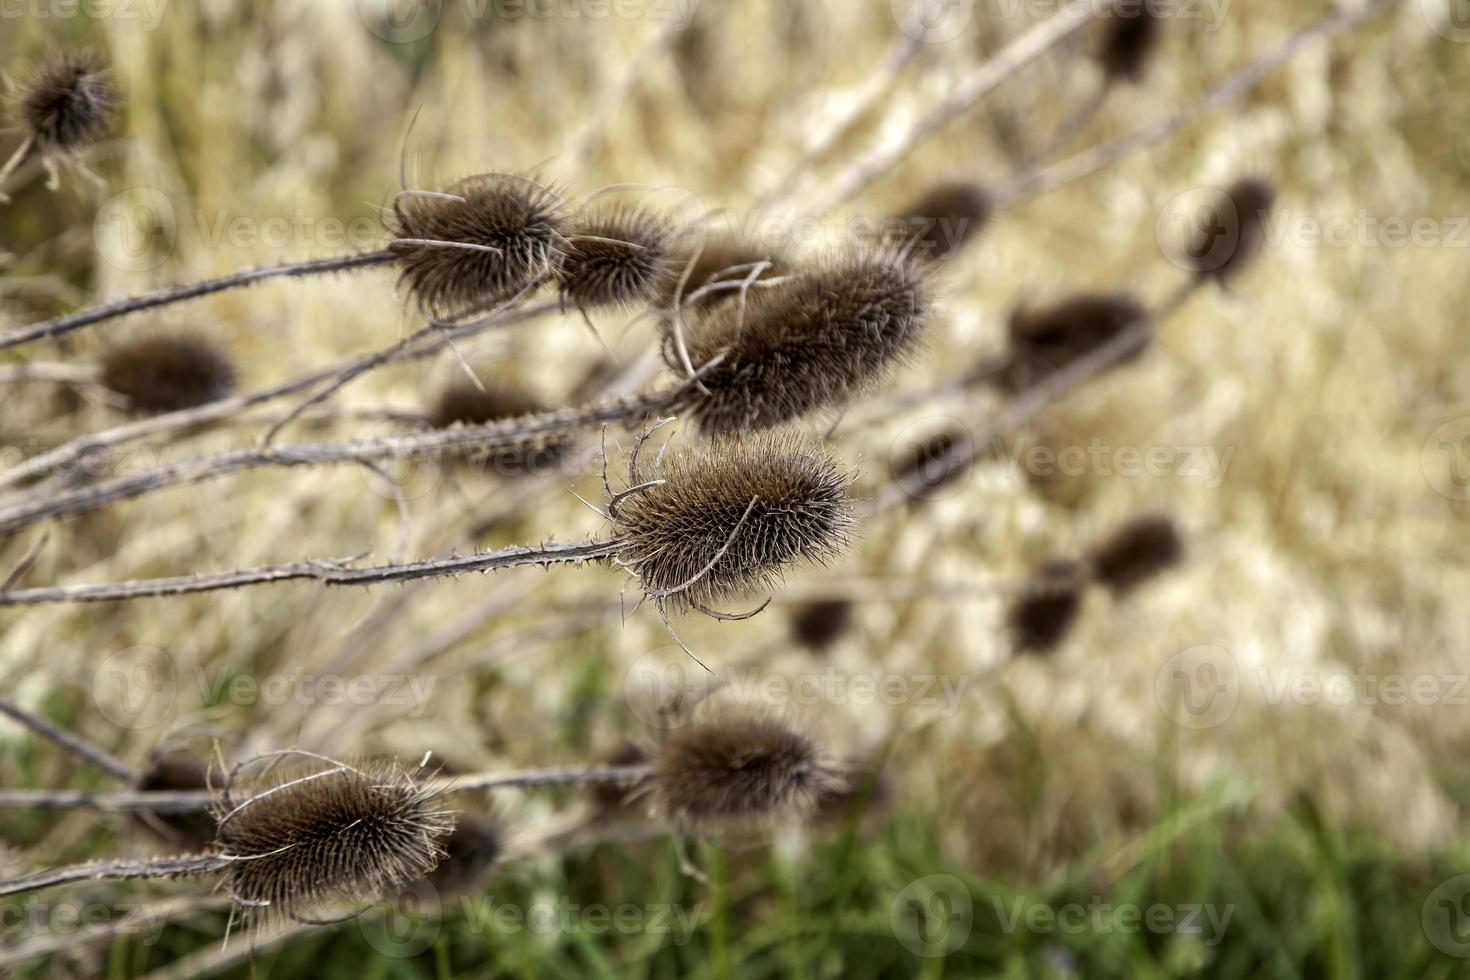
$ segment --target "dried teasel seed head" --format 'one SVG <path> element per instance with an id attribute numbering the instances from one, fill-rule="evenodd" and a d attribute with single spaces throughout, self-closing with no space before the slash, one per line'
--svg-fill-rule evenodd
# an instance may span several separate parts
<path id="1" fill-rule="evenodd" d="M 651 302 L 672 268 L 667 229 L 660 218 L 646 210 L 604 207 L 575 219 L 567 229 L 567 242 L 560 272 L 560 290 L 564 303 L 581 308 L 611 307 L 625 309 L 644 306 Z"/>
<path id="2" fill-rule="evenodd" d="M 177 750 L 162 750 L 151 755 L 146 765 L 135 777 L 133 788 L 142 792 L 161 791 L 206 790 L 210 788 L 209 767 L 195 755 Z M 160 830 L 181 845 L 197 850 L 207 847 L 215 838 L 216 826 L 214 817 L 207 813 L 159 813 L 145 811 L 146 816 L 140 815 L 142 824 L 156 831 Z"/>
<path id="3" fill-rule="evenodd" d="M 915 258 L 926 262 L 941 263 L 952 259 L 983 229 L 992 211 L 990 195 L 978 184 L 966 180 L 937 183 L 892 218 L 900 227 L 887 229 L 887 239 L 892 245 L 909 251 Z"/>
<path id="4" fill-rule="evenodd" d="M 623 540 L 618 560 L 638 577 L 645 594 L 674 606 L 700 608 L 773 585 L 787 566 L 800 562 L 825 562 L 842 550 L 854 520 L 848 490 L 852 482 L 829 453 L 804 439 L 771 434 L 712 442 L 668 459 L 659 475 L 661 482 L 621 500 L 614 516 Z"/>
<path id="5" fill-rule="evenodd" d="M 669 820 L 697 827 L 810 815 L 822 797 L 844 785 L 840 770 L 814 738 L 783 719 L 772 717 L 730 716 L 716 717 L 674 730 L 663 743 L 654 760 L 653 792 L 658 811 Z"/>
<path id="6" fill-rule="evenodd" d="M 20 123 L 33 137 L 40 152 L 52 155 L 76 153 L 103 137 L 112 123 L 120 100 L 119 93 L 92 53 L 83 51 L 61 53 L 35 66 L 21 85 L 15 98 L 14 111 Z"/>
<path id="7" fill-rule="evenodd" d="M 1009 363 L 997 374 L 997 381 L 1005 389 L 1019 391 L 1086 355 L 1149 316 L 1147 308 L 1127 294 L 1081 294 L 1045 307 L 1017 309 L 1012 315 L 1009 326 L 1011 353 Z M 1139 356 L 1143 349 L 1142 344 L 1123 360 L 1131 360 Z"/>
<path id="8" fill-rule="evenodd" d="M 440 900 L 482 892 L 505 853 L 505 828 L 499 820 L 491 816 L 465 814 L 458 819 L 454 828 L 442 841 L 445 854 L 437 867 L 426 877 Z"/>
<path id="9" fill-rule="evenodd" d="M 1008 615 L 1008 623 L 1016 650 L 1020 652 L 1050 653 L 1065 640 L 1080 612 L 1086 578 L 1081 567 L 1073 562 L 1059 561 L 1047 564 L 1026 584 L 1021 595 L 1013 602 Z"/>
<path id="10" fill-rule="evenodd" d="M 1093 578 L 1117 595 L 1122 595 L 1182 562 L 1184 558 L 1184 539 L 1174 522 L 1165 515 L 1147 515 L 1128 522 L 1094 550 L 1090 559 Z"/>
<path id="11" fill-rule="evenodd" d="M 817 410 L 841 406 L 878 382 L 888 370 L 914 355 L 932 311 L 925 269 L 888 249 L 850 255 L 796 275 L 791 281 L 752 293 L 744 306 L 728 302 L 691 318 L 684 333 L 691 365 L 697 369 L 718 356 L 722 361 L 704 373 L 683 406 L 708 434 L 736 433 L 778 426 Z M 685 370 L 672 331 L 664 343 L 664 359 L 676 373 Z"/>
<path id="12" fill-rule="evenodd" d="M 1155 10 L 1151 0 L 1119 0 L 1106 23 L 1098 59 L 1109 82 L 1141 80 L 1151 57 L 1159 46 L 1163 27 L 1161 13 Z"/>
<path id="13" fill-rule="evenodd" d="M 397 240 L 390 244 L 400 271 L 400 283 L 414 295 L 423 309 L 438 316 L 455 316 L 499 305 L 553 278 L 561 264 L 566 244 L 563 232 L 564 219 L 560 196 L 525 175 L 483 174 L 460 179 L 441 192 L 402 192 L 395 202 L 390 230 Z"/>
<path id="14" fill-rule="evenodd" d="M 102 359 L 100 381 L 104 387 L 124 397 L 132 409 L 150 413 L 162 413 L 197 407 L 226 397 L 234 387 L 236 374 L 233 364 L 216 346 L 195 335 L 147 335 L 112 348 Z"/>
<path id="15" fill-rule="evenodd" d="M 216 851 L 231 861 L 224 874 L 227 891 L 240 906 L 262 909 L 265 914 L 304 919 L 322 911 L 371 900 L 395 888 L 429 875 L 444 857 L 444 842 L 455 826 L 452 814 L 440 807 L 440 794 L 415 780 L 412 774 L 395 767 L 376 767 L 368 770 L 324 763 L 309 770 L 284 766 L 271 782 L 254 788 L 251 796 L 219 806 Z"/>
<path id="16" fill-rule="evenodd" d="M 1268 238 L 1267 220 L 1278 194 L 1272 183 L 1262 178 L 1248 177 L 1238 181 L 1225 190 L 1191 237 L 1185 260 L 1201 278 L 1212 278 L 1224 285 L 1229 285 L 1245 271 L 1264 249 Z"/>
<path id="17" fill-rule="evenodd" d="M 653 304 L 662 309 L 671 309 L 682 278 L 689 272 L 680 297 L 689 310 L 718 306 L 739 296 L 739 288 L 714 290 L 695 300 L 689 299 L 704 287 L 714 283 L 741 284 L 759 263 L 768 263 L 756 281 L 781 276 L 791 272 L 791 263 L 780 249 L 774 246 L 744 241 L 728 233 L 717 233 L 704 240 L 700 247 L 684 251 L 674 256 L 660 284 Z"/>
<path id="18" fill-rule="evenodd" d="M 844 599 L 829 599 L 803 603 L 792 608 L 788 619 L 791 637 L 797 643 L 814 652 L 824 652 L 829 649 L 849 631 L 852 625 L 854 608 L 852 601 Z"/>
<path id="19" fill-rule="evenodd" d="M 430 424 L 437 428 L 447 428 L 454 425 L 480 425 L 544 412 L 546 406 L 529 394 L 513 388 L 488 385 L 483 389 L 464 379 L 459 379 L 442 389 L 428 415 Z M 467 458 L 501 475 L 518 475 L 549 472 L 560 462 L 570 443 L 566 438 L 551 436 L 527 441 L 524 445 L 501 447 L 490 453 L 470 452 Z"/>

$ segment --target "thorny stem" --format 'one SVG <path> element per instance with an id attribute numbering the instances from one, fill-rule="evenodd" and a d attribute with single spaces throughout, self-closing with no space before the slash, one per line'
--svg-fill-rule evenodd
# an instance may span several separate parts
<path id="1" fill-rule="evenodd" d="M 63 884 L 82 881 L 150 879 L 203 875 L 218 872 L 231 863 L 226 858 L 210 855 L 197 855 L 162 858 L 142 861 L 102 861 L 45 870 L 0 882 L 0 897 L 19 894 Z"/>

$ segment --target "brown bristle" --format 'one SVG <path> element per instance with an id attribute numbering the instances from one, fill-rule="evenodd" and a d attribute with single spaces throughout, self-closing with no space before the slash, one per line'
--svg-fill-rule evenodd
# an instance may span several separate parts
<path id="1" fill-rule="evenodd" d="M 569 305 L 585 309 L 600 307 L 630 308 L 644 306 L 651 301 L 672 267 L 664 222 L 649 212 L 637 209 L 603 208 L 575 220 L 567 230 L 568 239 L 560 272 L 560 287 L 563 300 Z"/>
<path id="2" fill-rule="evenodd" d="M 639 578 L 645 593 L 680 606 L 702 607 L 771 586 L 788 564 L 829 560 L 843 547 L 854 519 L 848 493 L 851 480 L 826 451 L 803 440 L 768 435 L 737 440 L 720 440 L 674 457 L 664 464 L 660 482 L 623 500 L 615 517 L 624 538 L 619 561 Z"/>
<path id="3" fill-rule="evenodd" d="M 854 609 L 851 600 L 833 599 L 808 602 L 794 607 L 789 614 L 790 633 L 795 642 L 815 652 L 825 652 L 851 629 Z"/>
<path id="4" fill-rule="evenodd" d="M 738 296 L 739 290 L 734 288 L 713 291 L 692 302 L 688 298 L 712 282 L 741 283 L 751 273 L 753 265 L 763 262 L 771 263 L 758 278 L 765 279 L 787 274 L 790 270 L 789 262 L 778 247 L 746 242 L 728 234 L 715 234 L 696 249 L 691 249 L 673 257 L 656 295 L 655 305 L 664 309 L 671 309 L 681 279 L 688 273 L 680 298 L 691 310 L 719 305 Z"/>
<path id="5" fill-rule="evenodd" d="M 1147 308 L 1126 294 L 1082 294 L 1043 308 L 1015 310 L 1008 325 L 1011 344 L 1010 360 L 997 377 L 1002 387 L 1012 391 L 1019 391 L 1086 355 L 1148 317 Z M 1141 345 L 1124 360 L 1136 358 L 1143 349 Z"/>
<path id="6" fill-rule="evenodd" d="M 447 428 L 455 424 L 478 425 L 544 412 L 546 406 L 530 395 L 517 389 L 487 385 L 483 390 L 467 380 L 460 379 L 443 389 L 428 417 L 434 428 Z M 514 475 L 546 472 L 555 468 L 563 457 L 570 442 L 564 438 L 550 437 L 523 445 L 502 447 L 489 454 L 469 452 L 468 457 L 475 465 L 502 475 Z"/>
<path id="7" fill-rule="evenodd" d="M 1048 653 L 1056 649 L 1066 637 L 1080 612 L 1085 577 L 1080 567 L 1073 562 L 1053 562 L 1043 567 L 1029 582 L 1011 607 L 1008 618 L 1014 645 L 1018 652 Z"/>
<path id="8" fill-rule="evenodd" d="M 215 346 L 197 337 L 186 335 L 153 335 L 140 338 L 113 348 L 102 358 L 101 385 L 127 399 L 131 409 L 150 413 L 160 413 L 192 408 L 218 400 L 228 395 L 234 386 L 236 375 L 230 360 Z"/>
<path id="9" fill-rule="evenodd" d="M 1104 35 L 1098 58 L 1107 78 L 1112 81 L 1126 80 L 1135 82 L 1141 79 L 1150 58 L 1159 45 L 1162 29 L 1162 17 L 1153 8 L 1152 2 L 1128 2 L 1118 4 L 1106 22 Z"/>
<path id="10" fill-rule="evenodd" d="M 394 203 L 392 233 L 400 240 L 390 244 L 400 270 L 400 282 L 415 296 L 423 310 L 442 316 L 453 316 L 488 308 L 530 291 L 556 274 L 565 250 L 560 197 L 526 176 L 483 174 L 461 179 L 441 194 L 403 192 Z"/>
<path id="11" fill-rule="evenodd" d="M 1184 557 L 1184 540 L 1173 521 L 1164 515 L 1149 515 L 1130 521 L 1095 549 L 1091 557 L 1092 576 L 1116 595 L 1122 595 L 1182 562 Z"/>
<path id="12" fill-rule="evenodd" d="M 699 722 L 676 730 L 664 741 L 654 762 L 654 788 L 660 811 L 668 819 L 692 825 L 810 815 L 823 795 L 843 786 L 843 779 L 814 739 L 782 720 L 766 717 L 740 717 Z"/>
<path id="13" fill-rule="evenodd" d="M 439 864 L 426 878 L 440 900 L 483 892 L 505 852 L 505 831 L 500 821 L 490 816 L 464 815 L 458 819 L 454 828 L 442 842 L 445 853 Z"/>
<path id="14" fill-rule="evenodd" d="M 751 294 L 746 305 L 723 304 L 692 318 L 686 326 L 686 344 L 691 365 L 697 369 L 719 355 L 722 361 L 701 376 L 702 387 L 693 389 L 685 407 L 707 434 L 736 433 L 776 426 L 821 409 L 841 406 L 877 383 L 890 368 L 911 356 L 917 349 L 930 314 L 929 292 L 921 266 L 882 251 L 850 257 L 797 275 L 792 281 Z M 663 344 L 665 360 L 676 373 L 685 370 L 672 331 Z"/>
<path id="15" fill-rule="evenodd" d="M 922 261 L 940 263 L 950 260 L 964 248 L 984 227 L 991 213 L 990 195 L 974 182 L 955 181 L 936 184 L 893 217 L 901 226 L 901 230 L 891 231 L 888 236 L 890 242 L 897 247 L 908 250 L 914 257 Z"/>
<path id="16" fill-rule="evenodd" d="M 1263 250 L 1267 242 L 1267 219 L 1277 195 L 1274 186 L 1267 180 L 1253 177 L 1240 180 L 1226 189 L 1190 239 L 1186 260 L 1201 277 L 1211 277 L 1226 286 L 1244 272 Z"/>
<path id="17" fill-rule="evenodd" d="M 304 918 L 337 905 L 367 902 L 390 890 L 429 875 L 444 857 L 444 842 L 455 826 L 452 815 L 438 806 L 439 796 L 397 768 L 364 771 L 325 765 L 313 770 L 282 773 L 273 783 L 255 788 L 254 795 L 218 809 L 217 852 L 232 860 L 225 873 L 227 891 L 240 905 L 272 915 Z"/>
<path id="18" fill-rule="evenodd" d="M 99 66 L 94 55 L 88 52 L 67 52 L 36 66 L 21 86 L 15 100 L 15 111 L 21 123 L 34 137 L 40 152 L 50 154 L 73 153 L 95 142 L 105 135 L 112 122 L 120 99 L 116 88 Z"/>
<path id="19" fill-rule="evenodd" d="M 162 791 L 205 790 L 210 788 L 209 771 L 206 764 L 193 755 L 179 751 L 163 751 L 152 754 L 145 768 L 136 777 L 133 788 L 141 792 Z M 216 829 L 215 818 L 207 813 L 150 813 L 140 823 L 156 831 L 161 827 L 175 842 L 194 850 L 204 849 L 214 840 Z"/>
<path id="20" fill-rule="evenodd" d="M 588 791 L 593 803 L 599 811 L 611 813 L 621 810 L 635 797 L 643 783 L 593 783 Z M 607 767 L 619 768 L 643 765 L 648 761 L 648 753 L 638 744 L 628 741 L 604 759 L 602 764 Z"/>

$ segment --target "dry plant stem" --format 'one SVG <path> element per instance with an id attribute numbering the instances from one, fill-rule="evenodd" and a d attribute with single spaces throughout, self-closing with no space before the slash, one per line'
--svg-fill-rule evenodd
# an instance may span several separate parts
<path id="1" fill-rule="evenodd" d="M 1072 111 L 1041 148 L 1028 156 L 1022 173 L 1031 173 L 1071 145 L 1090 125 L 1097 117 L 1107 100 L 1113 86 L 1105 81 L 1100 83 L 1094 91 L 1089 94 L 1086 100 Z"/>
<path id="2" fill-rule="evenodd" d="M 1328 38 L 1396 5 L 1401 0 L 1370 0 L 1356 6 L 1343 9 L 1309 26 L 1210 90 L 1201 100 L 1172 115 L 1111 141 L 1096 146 L 1050 166 L 1019 177 L 995 193 L 994 205 L 997 209 L 1012 206 L 1092 175 L 1188 127 L 1212 111 L 1244 95 L 1311 43 Z"/>
<path id="3" fill-rule="evenodd" d="M 174 596 L 241 588 L 284 581 L 311 580 L 329 586 L 368 585 L 444 577 L 531 565 L 574 563 L 611 558 L 622 545 L 621 539 L 601 539 L 569 544 L 515 547 L 473 555 L 353 568 L 342 561 L 307 561 L 229 572 L 182 577 L 141 580 L 86 586 L 26 589 L 0 593 L 0 606 L 29 605 L 62 602 L 98 602 Z"/>
<path id="4" fill-rule="evenodd" d="M 8 700 L 0 698 L 0 712 L 52 742 L 124 782 L 132 782 L 134 774 L 130 767 L 104 750 L 34 715 Z"/>
<path id="5" fill-rule="evenodd" d="M 808 217 L 824 213 L 851 199 L 902 161 L 922 143 L 970 109 L 983 97 L 1032 61 L 1084 26 L 1096 13 L 1096 4 L 1090 0 L 1077 0 L 1064 9 L 1007 45 L 957 85 L 946 99 L 910 127 L 905 135 L 893 145 L 879 148 L 827 184 L 827 193 L 805 213 Z"/>
<path id="6" fill-rule="evenodd" d="M 217 872 L 229 864 L 228 859 L 209 855 L 176 857 L 139 861 L 113 861 L 97 862 L 45 870 L 5 881 L 0 881 L 0 896 L 14 895 L 80 881 L 152 879 L 204 875 Z"/>
<path id="7" fill-rule="evenodd" d="M 284 264 L 267 268 L 248 269 L 217 278 L 168 288 L 107 304 L 12 331 L 0 337 L 0 349 L 7 349 L 44 338 L 61 336 L 93 324 L 207 295 L 279 278 L 292 278 L 339 272 L 385 264 L 395 260 L 395 252 L 386 250 Z"/>
<path id="8" fill-rule="evenodd" d="M 29 159 L 36 149 L 36 137 L 33 132 L 27 136 L 21 144 L 0 168 L 0 204 L 8 203 L 11 198 L 4 192 L 4 188 L 16 171 Z"/>
<path id="9" fill-rule="evenodd" d="M 149 418 L 78 438 L 0 474 L 0 488 L 14 486 L 48 471 L 66 468 L 87 453 L 147 437 L 203 425 L 233 416 L 262 404 L 303 392 L 330 380 L 349 374 L 354 377 L 387 363 L 426 357 L 454 341 L 470 337 L 492 326 L 507 326 L 556 310 L 555 300 L 503 311 L 497 316 L 446 329 L 423 346 L 409 347 L 400 342 L 393 345 L 386 358 L 383 351 L 350 358 L 323 369 L 257 392 L 228 398 L 201 406 Z"/>
<path id="10" fill-rule="evenodd" d="M 37 362 L 31 363 L 0 366 L 0 384 L 23 382 L 41 382 L 71 384 L 89 384 L 98 382 L 100 376 L 97 367 L 90 365 L 75 365 Z"/>

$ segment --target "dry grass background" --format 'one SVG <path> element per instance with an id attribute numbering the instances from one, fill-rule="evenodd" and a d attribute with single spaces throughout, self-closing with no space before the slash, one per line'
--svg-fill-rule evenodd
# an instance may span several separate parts
<path id="1" fill-rule="evenodd" d="M 710 665 L 749 664 L 773 676 L 946 677 L 966 687 L 955 711 L 924 704 L 812 708 L 837 744 L 858 750 L 894 740 L 889 768 L 899 808 L 932 827 L 945 867 L 1025 883 L 1056 881 L 1195 800 L 1239 829 L 1264 828 L 1309 797 L 1331 825 L 1409 858 L 1455 849 L 1466 828 L 1465 704 L 1448 695 L 1466 673 L 1466 505 L 1435 490 L 1441 457 L 1424 449 L 1438 427 L 1470 413 L 1463 320 L 1470 232 L 1425 247 L 1276 241 L 1233 293 L 1206 289 L 1166 324 L 1149 356 L 1068 396 L 1019 438 L 1046 446 L 1205 450 L 1229 460 L 1220 480 L 1094 472 L 1045 480 L 991 459 L 940 500 L 874 517 L 839 567 L 798 573 L 772 610 L 748 623 L 681 622 L 681 635 Z M 432 189 L 464 173 L 533 167 L 580 193 L 625 180 L 695 191 L 705 208 L 747 209 L 788 168 L 816 123 L 841 109 L 897 36 L 889 4 L 828 0 L 704 5 L 669 53 L 637 57 L 660 25 L 645 18 L 479 18 L 446 1 L 437 29 L 418 41 L 390 44 L 365 25 L 370 4 L 205 2 L 167 5 L 155 31 L 119 18 L 6 20 L 0 63 L 13 66 L 48 47 L 90 43 L 106 54 L 127 94 L 123 125 L 89 160 L 105 186 L 73 178 L 55 195 L 32 179 L 0 215 L 0 320 L 16 326 L 94 300 L 235 269 L 333 253 L 324 221 L 371 226 L 394 190 L 409 119 L 419 113 L 405 156 L 410 185 Z M 609 571 L 554 569 L 339 594 L 300 584 L 161 601 L 0 611 L 0 687 L 137 764 L 163 739 L 234 754 L 297 743 L 343 755 L 433 753 L 459 770 L 583 762 L 650 733 L 627 698 L 646 654 L 681 663 L 655 615 L 605 616 L 555 636 L 582 601 L 615 600 L 619 579 Z M 1280 184 L 1277 218 L 1431 218 L 1444 236 L 1470 211 L 1470 48 L 1435 34 L 1414 2 L 1330 44 L 1309 49 L 1244 101 L 1123 165 L 1002 214 L 943 276 L 942 311 L 925 352 L 886 391 L 923 389 L 1000 345 L 1011 306 L 1087 288 L 1128 288 L 1155 302 L 1182 280 L 1155 231 L 1177 195 L 1263 172 Z M 392 497 L 361 470 L 265 471 L 173 491 L 55 526 L 26 584 L 82 583 L 395 550 L 404 527 Z M 417 326 L 385 271 L 224 294 L 5 356 L 87 361 L 122 336 L 162 326 L 204 331 L 230 348 L 249 391 L 393 341 Z M 1188 532 L 1188 563 L 1126 600 L 1090 593 L 1079 626 L 1054 656 L 1009 659 L 1000 588 L 1054 555 L 1073 555 L 1142 511 L 1170 512 Z M 832 219 L 881 215 L 941 176 L 999 182 L 1089 88 L 1085 33 L 1021 74 Z M 401 473 L 411 509 L 408 555 L 593 533 L 599 521 L 565 489 L 596 495 L 590 439 L 580 475 L 531 484 L 450 472 Z M 1111 137 L 1175 109 L 1327 8 L 1227 0 L 1215 20 L 1174 22 L 1145 83 L 1118 91 L 1085 139 Z M 198 671 L 265 677 L 352 661 L 351 672 L 385 672 L 451 623 L 503 602 L 420 671 L 437 682 L 427 712 L 206 702 Z M 461 350 L 490 383 L 515 383 L 558 405 L 605 353 L 575 316 L 552 316 L 475 340 Z M 1030 18 L 982 3 L 964 35 L 929 49 L 877 115 L 818 172 L 816 185 L 872 142 L 891 138 Z M 908 444 L 954 417 L 975 429 L 1003 403 L 989 394 L 898 413 L 878 393 L 860 404 L 832 440 L 871 494 Z M 0 390 L 0 442 L 28 454 L 123 419 L 92 395 L 30 384 Z M 1238 670 L 1238 706 L 1222 723 L 1196 731 L 1171 722 L 1155 683 L 1181 649 L 1223 647 Z M 177 686 L 167 718 L 129 729 L 91 680 L 109 656 L 143 645 L 166 650 Z M 1269 687 L 1292 672 L 1431 678 L 1441 704 L 1272 702 Z M 862 578 L 855 628 L 821 658 L 789 642 L 783 600 Z M 445 357 L 375 372 L 337 397 L 342 406 L 420 411 L 462 368 Z M 97 781 L 76 761 L 3 730 L 4 784 L 62 787 Z M 51 860 L 88 856 L 100 819 L 80 812 L 51 823 L 6 818 L 7 838 Z M 630 64 L 638 80 L 587 161 L 567 149 Z M 174 445 L 142 445 L 147 460 L 246 444 L 260 429 L 230 427 Z M 652 325 L 598 316 L 602 337 L 629 361 L 649 350 Z M 146 269 L 118 261 L 148 211 L 161 220 Z M 515 827 L 533 828 L 555 817 L 544 796 L 500 802 Z M 269 245 L 240 237 L 270 217 L 300 229 Z M 974 584 L 970 595 L 906 597 L 915 583 Z M 0 547 L 7 568 L 38 535 L 34 530 Z M 120 824 L 114 851 L 155 846 Z M 312 422 L 286 438 L 328 437 L 334 429 Z M 508 511 L 506 523 L 476 537 L 478 521 Z M 211 240 L 220 219 L 242 230 Z"/>

